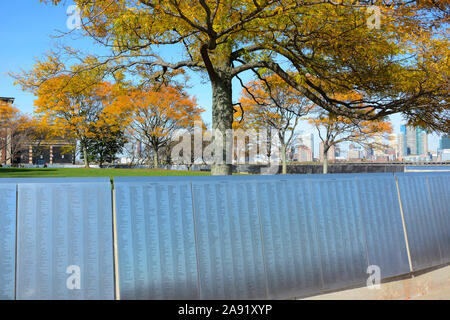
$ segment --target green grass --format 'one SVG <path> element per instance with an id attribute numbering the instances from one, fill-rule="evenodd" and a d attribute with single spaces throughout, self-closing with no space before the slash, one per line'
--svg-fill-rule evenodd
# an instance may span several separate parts
<path id="1" fill-rule="evenodd" d="M 32 178 L 55 177 L 106 177 L 137 176 L 184 176 L 207 175 L 211 174 L 208 172 L 197 172 L 177 171 L 153 169 L 96 169 L 74 168 L 0 168 L 0 178 Z"/>

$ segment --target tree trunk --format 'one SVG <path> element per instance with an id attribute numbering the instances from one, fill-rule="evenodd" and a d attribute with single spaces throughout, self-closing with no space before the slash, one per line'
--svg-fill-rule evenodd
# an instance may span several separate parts
<path id="1" fill-rule="evenodd" d="M 286 152 L 287 154 L 286 146 L 283 142 L 281 145 L 281 149 L 282 167 L 282 174 L 285 175 L 287 174 L 287 159 Z"/>
<path id="2" fill-rule="evenodd" d="M 323 174 L 328 174 L 328 166 L 329 162 L 328 157 L 328 152 L 329 150 L 325 148 L 325 147 L 324 145 L 323 164 Z"/>
<path id="3" fill-rule="evenodd" d="M 211 80 L 212 85 L 213 99 L 212 114 L 213 112 L 213 131 L 219 131 L 222 135 L 222 140 L 221 142 L 215 139 L 213 143 L 221 143 L 221 147 L 214 148 L 215 152 L 219 152 L 222 151 L 222 154 L 216 154 L 214 158 L 215 160 L 212 166 L 211 175 L 232 175 L 232 164 L 231 160 L 232 154 L 232 138 L 227 145 L 226 138 L 226 131 L 232 129 L 234 108 L 233 110 L 232 95 L 232 86 L 231 77 L 223 76 Z"/>
<path id="4" fill-rule="evenodd" d="M 154 169 L 158 169 L 159 161 L 158 157 L 158 153 L 156 150 L 154 153 L 153 161 Z"/>
<path id="5" fill-rule="evenodd" d="M 85 168 L 89 168 L 90 167 L 89 163 L 88 154 L 86 146 L 83 146 L 83 150 L 84 162 Z"/>

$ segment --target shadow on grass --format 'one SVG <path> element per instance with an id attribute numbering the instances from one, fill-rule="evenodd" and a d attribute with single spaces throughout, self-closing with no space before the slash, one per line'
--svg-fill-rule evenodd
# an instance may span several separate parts
<path id="1" fill-rule="evenodd" d="M 0 178 L 22 178 L 31 177 L 29 178 L 38 177 L 43 177 L 47 176 L 52 177 L 60 175 L 57 169 L 47 168 L 0 168 Z"/>
<path id="2" fill-rule="evenodd" d="M 9 173 L 22 172 L 35 172 L 44 171 L 46 172 L 57 171 L 56 169 L 46 168 L 0 168 L 0 173 L 4 172 Z"/>

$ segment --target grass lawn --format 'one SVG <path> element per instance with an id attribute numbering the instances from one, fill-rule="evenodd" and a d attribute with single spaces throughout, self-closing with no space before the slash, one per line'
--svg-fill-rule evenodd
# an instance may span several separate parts
<path id="1" fill-rule="evenodd" d="M 177 176 L 210 175 L 210 172 L 197 172 L 177 171 L 153 169 L 96 169 L 74 168 L 0 168 L 0 178 L 31 178 L 54 177 L 109 177 L 134 176 Z"/>

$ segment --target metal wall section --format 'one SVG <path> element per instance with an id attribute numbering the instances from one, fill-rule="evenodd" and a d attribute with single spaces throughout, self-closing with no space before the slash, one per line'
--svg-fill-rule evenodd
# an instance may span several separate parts
<path id="1" fill-rule="evenodd" d="M 158 217 L 166 214 L 166 206 L 179 206 L 182 200 L 188 208 L 189 202 L 193 201 L 193 211 L 186 211 L 185 221 L 194 221 L 194 226 L 186 225 L 189 235 L 195 229 L 195 238 L 183 237 L 185 247 L 192 247 L 195 240 L 197 256 L 193 257 L 182 255 L 182 260 L 197 270 L 199 284 L 184 279 L 178 287 L 191 288 L 194 298 L 198 289 L 200 299 L 281 299 L 307 295 L 364 283 L 368 277 L 367 270 L 369 265 L 380 266 L 382 279 L 409 273 L 409 264 L 394 174 L 369 174 L 364 175 L 328 175 L 225 177 L 120 178 L 116 179 L 116 206 L 118 229 L 120 284 L 121 299 L 156 298 L 146 292 L 154 285 L 147 285 L 149 280 L 142 276 L 138 282 L 133 276 L 140 270 L 134 261 L 147 259 L 136 251 L 147 253 L 147 257 L 151 256 L 147 249 L 135 248 L 136 243 L 147 243 L 152 248 L 171 243 L 170 239 L 160 238 L 145 242 L 144 236 L 153 231 L 135 230 L 137 223 L 142 225 L 143 218 L 136 218 L 137 212 L 149 219 L 144 225 L 153 224 L 155 229 L 159 224 Z M 150 206 L 161 201 L 155 198 L 158 189 L 167 184 L 177 188 L 192 188 L 192 198 L 174 196 L 167 198 L 168 203 L 160 208 Z M 162 283 L 161 275 L 145 268 L 138 272 L 151 277 L 155 283 Z M 176 291 L 175 297 L 169 294 L 167 298 L 177 298 L 184 293 Z M 140 196 L 145 185 L 148 191 L 147 196 Z M 160 261 L 154 260 L 163 270 L 167 269 Z M 137 290 L 139 285 L 148 287 Z M 141 240 L 135 238 L 141 233 Z"/>
<path id="2" fill-rule="evenodd" d="M 446 263 L 450 262 L 450 207 L 449 203 L 450 199 L 450 173 L 448 174 L 428 174 L 427 176 L 428 184 L 431 196 L 432 204 L 439 228 L 437 231 L 440 244 L 442 262 Z"/>
<path id="3" fill-rule="evenodd" d="M 440 233 L 441 223 L 433 208 L 432 200 L 426 174 L 416 173 L 405 173 L 403 174 L 397 174 L 398 183 L 405 221 L 413 269 L 415 271 L 442 264 L 440 244 Z"/>
<path id="4" fill-rule="evenodd" d="M 360 208 L 355 180 L 351 177 L 346 178 L 336 177 L 310 179 L 313 208 L 315 213 L 321 260 L 324 289 L 335 289 L 364 283 L 367 278 L 368 261 Z"/>
<path id="5" fill-rule="evenodd" d="M 15 265 L 16 243 L 16 185 L 3 183 L 0 182 L 0 260 L 0 300 L 13 300 L 15 297 Z"/>
<path id="6" fill-rule="evenodd" d="M 17 273 L 16 290 L 18 299 L 59 299 L 114 299 L 113 239 L 111 196 L 111 185 L 108 179 L 84 179 L 85 183 L 75 182 L 77 179 L 54 180 L 48 179 L 46 183 L 27 183 L 22 179 L 18 186 Z M 77 284 L 77 279 L 81 280 L 79 288 Z"/>
<path id="7" fill-rule="evenodd" d="M 400 210 L 399 200 L 395 180 L 393 174 L 377 174 L 375 175 L 356 175 L 355 177 L 357 184 L 359 199 L 364 225 L 369 265 L 376 265 L 380 267 L 382 279 L 409 273 L 410 271 L 408 256 Z"/>
<path id="8" fill-rule="evenodd" d="M 262 250 L 261 228 L 259 220 L 256 185 L 250 181 L 241 181 L 237 180 L 233 182 L 228 179 L 215 178 L 204 181 L 193 181 L 194 208 L 196 228 L 196 232 L 201 299 L 267 299 L 265 271 Z"/>
<path id="9" fill-rule="evenodd" d="M 187 182 L 135 183 L 121 183 L 118 178 L 115 187 L 115 201 L 118 254 L 119 287 L 121 299 L 199 299 L 199 294 L 192 202 L 191 184 Z"/>
<path id="10" fill-rule="evenodd" d="M 269 299 L 279 299 L 288 298 L 319 291 L 323 288 L 318 236 L 316 229 L 315 219 L 311 199 L 311 190 L 307 179 L 285 180 L 277 179 L 257 179 L 258 196 L 263 234 L 264 256 L 268 281 Z"/>

